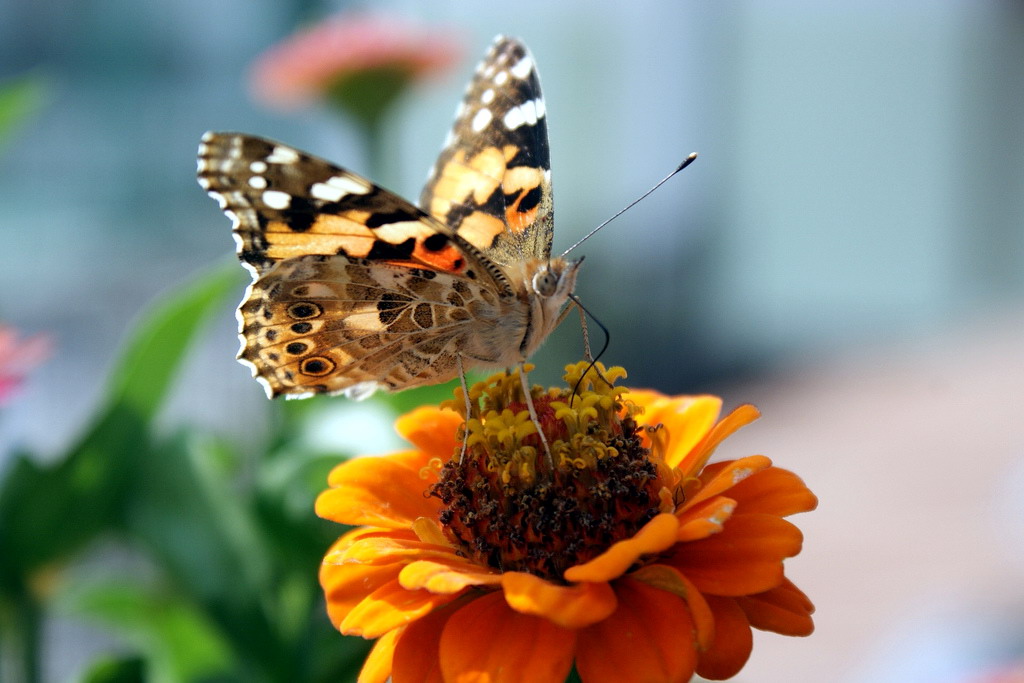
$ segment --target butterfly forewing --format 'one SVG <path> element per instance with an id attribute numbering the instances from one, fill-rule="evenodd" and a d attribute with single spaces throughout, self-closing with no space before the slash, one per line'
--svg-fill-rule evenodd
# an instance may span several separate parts
<path id="1" fill-rule="evenodd" d="M 201 184 L 222 203 L 224 210 L 234 217 L 239 258 L 260 275 L 276 262 L 309 254 L 345 254 L 352 257 L 411 261 L 457 271 L 462 250 L 452 244 L 452 231 L 409 202 L 359 176 L 316 157 L 274 141 L 237 133 L 206 133 L 200 148 L 198 176 Z"/>
<path id="2" fill-rule="evenodd" d="M 479 66 L 466 92 L 450 136 L 421 195 L 421 206 L 433 216 L 450 227 L 496 262 L 507 265 L 532 257 L 545 258 L 550 254 L 553 230 L 553 211 L 548 140 L 544 103 L 534 60 L 524 45 L 512 39 L 498 38 Z"/>

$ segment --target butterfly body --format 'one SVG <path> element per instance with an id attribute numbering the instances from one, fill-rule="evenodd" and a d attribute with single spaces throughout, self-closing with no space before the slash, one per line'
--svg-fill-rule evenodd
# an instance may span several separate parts
<path id="1" fill-rule="evenodd" d="M 462 369 L 516 366 L 530 356 L 557 325 L 574 286 L 580 261 L 550 257 L 553 217 L 545 113 L 533 59 L 518 41 L 499 37 L 477 71 L 464 100 L 449 143 L 442 152 L 420 199 L 422 209 L 353 173 L 281 143 L 237 133 L 206 133 L 199 150 L 199 181 L 233 221 L 238 255 L 254 278 L 238 311 L 241 343 L 238 359 L 249 367 L 271 397 L 340 392 L 359 399 L 377 389 L 394 391 L 452 380 Z"/>

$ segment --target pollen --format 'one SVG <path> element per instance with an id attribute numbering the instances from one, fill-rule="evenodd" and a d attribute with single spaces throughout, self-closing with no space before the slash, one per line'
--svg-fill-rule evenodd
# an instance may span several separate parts
<path id="1" fill-rule="evenodd" d="M 502 571 L 523 571 L 560 583 L 565 569 L 596 557 L 615 542 L 631 537 L 660 511 L 664 495 L 658 460 L 644 444 L 643 432 L 634 418 L 639 410 L 629 402 L 626 388 L 614 385 L 626 372 L 585 361 L 566 367 L 565 387 L 531 390 L 531 398 L 553 457 L 550 466 L 523 397 L 518 372 L 496 374 L 469 389 L 470 414 L 465 424 L 466 454 L 461 460 L 456 456 L 442 468 L 440 480 L 428 491 L 445 505 L 439 517 L 446 534 L 462 555 Z M 447 406 L 464 412 L 465 402 L 460 391 Z"/>

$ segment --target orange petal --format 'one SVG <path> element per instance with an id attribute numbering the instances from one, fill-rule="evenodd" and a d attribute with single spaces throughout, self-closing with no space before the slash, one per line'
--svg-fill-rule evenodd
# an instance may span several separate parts
<path id="1" fill-rule="evenodd" d="M 700 539 L 722 531 L 724 523 L 730 518 L 737 505 L 735 500 L 720 496 L 698 506 L 684 509 L 678 516 L 680 524 L 676 539 L 681 542 L 688 542 Z"/>
<path id="2" fill-rule="evenodd" d="M 618 607 L 611 617 L 579 631 L 576 659 L 576 667 L 581 679 L 587 683 L 625 683 L 651 681 L 682 683 L 691 679 L 697 657 L 690 614 L 681 599 L 672 594 L 627 578 L 616 582 L 615 587 L 618 598 Z"/>
<path id="3" fill-rule="evenodd" d="M 394 652 L 392 679 L 394 683 L 444 683 L 440 668 L 439 647 L 441 634 L 448 619 L 455 611 L 452 604 L 435 611 L 406 627 L 403 631 Z"/>
<path id="4" fill-rule="evenodd" d="M 737 484 L 730 490 L 729 495 L 740 503 L 740 512 L 745 513 L 752 512 L 786 516 L 815 509 L 817 505 L 817 498 L 797 475 L 787 470 L 776 467 L 771 467 L 761 471 Z"/>
<path id="5" fill-rule="evenodd" d="M 440 659 L 444 680 L 454 683 L 517 683 L 524 681 L 543 683 L 563 683 L 571 670 L 576 632 L 558 626 L 544 619 L 513 611 L 499 593 L 493 593 L 481 597 L 461 607 L 450 617 L 441 634 L 440 643 Z"/>
<path id="6" fill-rule="evenodd" d="M 564 572 L 564 578 L 572 583 L 591 582 L 595 583 L 610 581 L 622 575 L 640 556 L 660 552 L 672 546 L 675 542 L 679 523 L 674 515 L 665 513 L 653 518 L 631 538 L 615 543 L 599 556 L 583 564 L 572 567 Z"/>
<path id="7" fill-rule="evenodd" d="M 747 616 L 751 625 L 759 629 L 792 636 L 807 636 L 813 632 L 814 627 L 811 615 L 814 611 L 813 605 L 804 593 L 787 579 L 781 585 L 765 592 L 745 597 L 736 598 L 737 603 Z"/>
<path id="8" fill-rule="evenodd" d="M 664 562 L 677 568 L 690 579 L 705 594 L 735 596 L 759 593 L 780 585 L 784 577 L 782 560 L 798 553 L 802 542 L 802 534 L 793 524 L 771 515 L 734 515 L 720 533 L 695 542 L 678 544 Z"/>
<path id="9" fill-rule="evenodd" d="M 425 543 L 436 545 L 452 547 L 452 544 L 445 535 L 443 530 L 438 521 L 435 519 L 425 517 L 421 517 L 414 520 L 411 528 L 417 538 Z"/>
<path id="10" fill-rule="evenodd" d="M 440 458 L 443 462 L 447 462 L 459 446 L 457 435 L 458 429 L 462 423 L 462 418 L 457 413 L 431 406 L 422 406 L 398 418 L 395 423 L 396 431 L 430 457 Z"/>
<path id="11" fill-rule="evenodd" d="M 738 407 L 714 426 L 693 450 L 688 453 L 678 462 L 677 467 L 685 477 L 695 476 L 705 465 L 719 444 L 725 439 L 740 428 L 757 419 L 760 415 L 759 411 L 752 405 L 747 404 Z"/>
<path id="12" fill-rule="evenodd" d="M 519 572 L 506 572 L 501 579 L 506 601 L 511 608 L 521 613 L 543 617 L 564 628 L 577 629 L 607 618 L 616 608 L 615 592 L 607 582 L 574 584 L 570 586 L 560 586 L 530 574 Z"/>
<path id="13" fill-rule="evenodd" d="M 717 598 L 709 595 L 708 602 L 714 614 L 715 624 L 715 638 L 712 647 L 701 654 L 696 669 L 698 674 L 705 678 L 716 680 L 730 678 L 740 671 L 749 657 L 752 647 L 752 635 L 750 626 L 743 612 L 731 598 Z"/>
<path id="14" fill-rule="evenodd" d="M 331 472 L 328 482 L 331 487 L 319 495 L 316 501 L 316 514 L 323 518 L 344 524 L 378 526 L 390 528 L 408 528 L 417 517 L 436 517 L 442 503 L 438 499 L 423 495 L 431 482 L 421 475 L 427 463 L 423 452 L 410 451 L 379 457 L 361 457 L 342 463 Z"/>
<path id="15" fill-rule="evenodd" d="M 684 509 L 695 505 L 729 490 L 749 477 L 771 466 L 771 459 L 761 455 L 754 455 L 723 463 L 718 463 L 719 467 L 711 466 L 707 468 L 699 476 L 700 486 L 691 491 L 686 487 L 689 497 L 683 505 Z"/>
<path id="16" fill-rule="evenodd" d="M 721 411 L 722 400 L 718 397 L 708 395 L 668 397 L 655 392 L 643 390 L 631 390 L 625 397 L 645 410 L 637 419 L 641 424 L 649 426 L 664 425 L 668 435 L 666 463 L 673 468 L 707 435 L 714 425 Z"/>
<path id="17" fill-rule="evenodd" d="M 413 562 L 402 569 L 399 575 L 400 585 L 409 590 L 423 589 L 435 593 L 450 594 L 457 593 L 468 586 L 485 585 L 499 585 L 502 581 L 501 575 L 489 570 L 485 570 L 466 560 L 454 556 L 443 561 L 434 561 L 422 560 Z"/>
<path id="18" fill-rule="evenodd" d="M 392 674 L 392 663 L 396 642 L 404 629 L 394 629 L 377 640 L 364 662 L 359 674 L 358 683 L 386 683 Z"/>
<path id="19" fill-rule="evenodd" d="M 323 564 L 320 569 L 319 577 L 326 599 L 328 615 L 333 625 L 338 628 L 351 611 L 371 593 L 381 586 L 396 579 L 401 568 L 400 564 L 380 566 Z"/>
<path id="20" fill-rule="evenodd" d="M 392 530 L 375 527 L 360 527 L 348 531 L 333 543 L 326 554 L 325 561 L 339 562 L 340 558 L 349 547 L 361 539 L 374 537 L 403 538 L 412 540 L 412 535 L 403 530 Z"/>
<path id="21" fill-rule="evenodd" d="M 391 630 L 410 623 L 429 613 L 434 609 L 452 600 L 455 596 L 436 594 L 424 590 L 410 591 L 402 587 L 397 579 L 383 584 L 367 596 L 347 614 L 338 628 L 343 634 L 361 636 L 368 639 L 377 638 Z"/>
<path id="22" fill-rule="evenodd" d="M 704 597 L 688 579 L 675 568 L 659 564 L 652 564 L 641 568 L 634 572 L 630 573 L 629 577 L 653 587 L 666 591 L 681 598 L 686 602 L 693 620 L 697 641 L 698 650 L 703 651 L 710 647 L 714 637 L 714 622 L 713 615 Z"/>
<path id="23" fill-rule="evenodd" d="M 389 564 L 395 562 L 410 562 L 422 559 L 435 559 L 443 561 L 456 557 L 454 549 L 449 546 L 439 546 L 423 542 L 413 538 L 403 538 L 372 536 L 358 539 L 342 552 L 328 557 L 341 564 Z"/>

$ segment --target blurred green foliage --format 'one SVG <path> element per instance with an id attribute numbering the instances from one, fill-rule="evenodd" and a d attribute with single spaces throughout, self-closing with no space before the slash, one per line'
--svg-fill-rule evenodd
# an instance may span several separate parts
<path id="1" fill-rule="evenodd" d="M 24 124 L 31 116 L 42 108 L 49 96 L 50 88 L 47 77 L 34 71 L 0 83 L 0 145 L 9 138 L 12 132 L 20 125 Z"/>
<path id="2" fill-rule="evenodd" d="M 304 409 L 276 403 L 279 414 L 264 453 L 244 453 L 229 442 L 193 427 L 163 434 L 153 426 L 205 320 L 238 288 L 237 265 L 215 269 L 159 302 L 139 323 L 115 366 L 104 402 L 81 439 L 53 464 L 42 464 L 31 453 L 18 454 L 0 486 L 0 641 L 6 672 L 14 680 L 41 681 L 41 629 L 47 615 L 71 615 L 103 626 L 124 641 L 123 655 L 102 658 L 82 676 L 86 681 L 353 681 L 369 646 L 362 640 L 341 637 L 327 621 L 316 573 L 324 551 L 343 529 L 313 516 L 312 503 L 341 454 L 308 453 L 297 446 Z M 99 544 L 115 543 L 140 566 L 129 571 L 102 570 L 75 562 Z"/>

